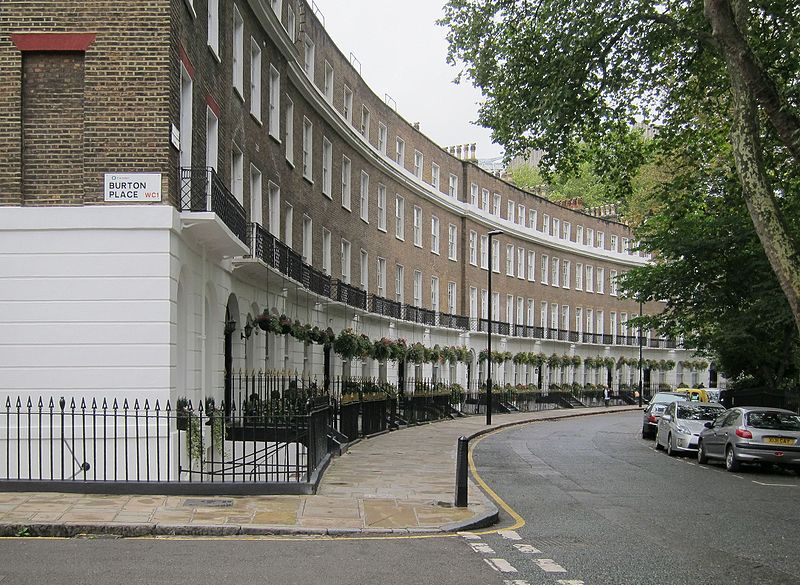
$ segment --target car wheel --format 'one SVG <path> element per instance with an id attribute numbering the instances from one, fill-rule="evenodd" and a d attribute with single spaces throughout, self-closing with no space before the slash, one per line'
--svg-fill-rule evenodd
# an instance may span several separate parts
<path id="1" fill-rule="evenodd" d="M 658 439 L 658 435 L 656 435 L 655 440 L 655 445 L 654 445 L 656 450 L 662 450 L 663 448 L 663 447 L 659 441 Z"/>
<path id="2" fill-rule="evenodd" d="M 648 439 L 650 438 L 650 434 L 648 429 L 645 427 L 643 427 L 642 430 L 642 439 Z"/>
<path id="3" fill-rule="evenodd" d="M 676 455 L 676 451 L 673 447 L 671 434 L 667 437 L 666 450 L 667 455 L 671 456 L 675 456 Z"/>
<path id="4" fill-rule="evenodd" d="M 708 459 L 704 443 L 700 442 L 698 446 L 698 450 L 697 459 L 699 464 L 706 464 L 708 461 Z"/>
<path id="5" fill-rule="evenodd" d="M 733 446 L 729 445 L 726 450 L 725 464 L 727 471 L 734 472 L 739 470 L 740 465 L 738 459 L 736 458 Z"/>

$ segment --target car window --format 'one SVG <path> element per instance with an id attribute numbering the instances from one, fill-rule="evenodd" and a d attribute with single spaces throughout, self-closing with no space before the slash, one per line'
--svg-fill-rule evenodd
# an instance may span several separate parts
<path id="1" fill-rule="evenodd" d="M 677 418 L 685 420 L 704 421 L 714 420 L 723 410 L 721 409 L 706 405 L 694 403 L 681 403 L 677 408 Z"/>
<path id="2" fill-rule="evenodd" d="M 736 425 L 741 413 L 737 411 L 733 411 L 726 414 L 726 415 L 722 421 L 720 426 L 727 427 Z"/>
<path id="3" fill-rule="evenodd" d="M 800 431 L 800 417 L 789 413 L 773 412 L 750 412 L 747 416 L 747 426 L 762 429 L 792 431 Z"/>

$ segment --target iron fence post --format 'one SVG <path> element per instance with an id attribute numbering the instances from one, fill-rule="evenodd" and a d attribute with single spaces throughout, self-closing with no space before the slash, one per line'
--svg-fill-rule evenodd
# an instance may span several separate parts
<path id="1" fill-rule="evenodd" d="M 456 469 L 456 488 L 455 507 L 467 507 L 468 493 L 467 485 L 468 463 L 468 454 L 469 438 L 462 436 L 458 438 Z"/>

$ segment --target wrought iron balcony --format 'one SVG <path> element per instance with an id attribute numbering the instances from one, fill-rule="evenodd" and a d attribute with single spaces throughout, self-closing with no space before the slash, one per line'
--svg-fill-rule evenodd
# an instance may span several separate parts
<path id="1" fill-rule="evenodd" d="M 436 323 L 436 313 L 432 310 L 410 305 L 405 305 L 404 310 L 404 318 L 409 321 L 434 326 Z"/>
<path id="2" fill-rule="evenodd" d="M 189 167 L 181 169 L 181 190 L 179 202 L 180 211 L 189 212 L 207 212 L 215 214 L 230 231 L 242 244 L 248 240 L 248 234 L 246 214 L 242 205 L 224 184 L 214 170 L 209 167 Z"/>
<path id="3" fill-rule="evenodd" d="M 442 313 L 438 313 L 438 325 L 442 327 L 446 327 L 455 329 L 468 330 L 470 325 L 468 317 L 454 314 Z"/>
<path id="4" fill-rule="evenodd" d="M 337 279 L 332 298 L 337 301 L 342 302 L 350 306 L 366 310 L 367 306 L 367 293 L 363 290 L 352 286 Z"/>
<path id="5" fill-rule="evenodd" d="M 374 313 L 399 319 L 402 318 L 401 312 L 402 308 L 402 304 L 399 302 L 384 298 L 373 294 L 370 299 L 370 311 Z"/>

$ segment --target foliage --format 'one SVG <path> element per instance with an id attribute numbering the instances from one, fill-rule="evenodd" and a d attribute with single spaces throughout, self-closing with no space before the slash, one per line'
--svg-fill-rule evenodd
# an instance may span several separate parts
<path id="1" fill-rule="evenodd" d="M 416 364 L 423 364 L 426 360 L 426 349 L 422 343 L 418 342 L 414 342 L 408 349 L 406 353 L 406 360 L 411 363 Z"/>
<path id="2" fill-rule="evenodd" d="M 366 335 L 357 333 L 350 328 L 346 328 L 340 332 L 333 342 L 333 350 L 345 360 L 349 360 L 368 357 L 373 347 L 372 343 Z"/>
<path id="3" fill-rule="evenodd" d="M 318 327 L 307 324 L 303 324 L 298 320 L 292 321 L 289 317 L 284 314 L 278 315 L 277 309 L 273 308 L 271 312 L 265 311 L 254 319 L 254 323 L 264 331 L 276 334 L 288 334 L 299 341 L 320 344 L 329 344 L 334 341 L 335 335 L 332 329 L 328 328 L 323 330 Z"/>

